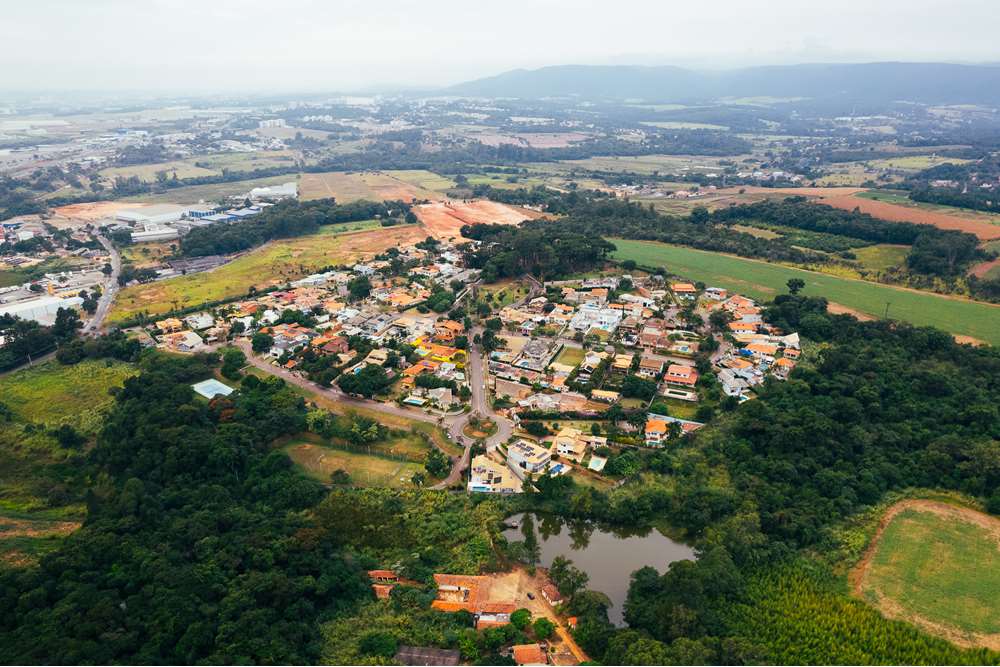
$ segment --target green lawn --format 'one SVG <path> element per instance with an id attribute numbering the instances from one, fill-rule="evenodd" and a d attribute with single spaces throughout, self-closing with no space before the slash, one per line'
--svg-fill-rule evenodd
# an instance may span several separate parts
<path id="1" fill-rule="evenodd" d="M 800 278 L 806 281 L 805 294 L 825 297 L 832 302 L 876 317 L 883 316 L 888 302 L 890 317 L 918 325 L 933 326 L 957 334 L 967 335 L 994 345 L 1000 344 L 1000 306 L 903 289 L 731 256 L 654 242 L 612 239 L 617 247 L 613 257 L 619 260 L 631 259 L 645 267 L 665 267 L 672 273 L 735 291 L 757 299 L 767 300 L 786 290 L 786 282 L 791 278 Z"/>
<path id="2" fill-rule="evenodd" d="M 583 348 L 564 346 L 560 352 L 556 360 L 558 363 L 575 366 L 579 365 L 583 361 L 585 354 Z"/>
<path id="3" fill-rule="evenodd" d="M 914 615 L 968 632 L 989 634 L 1000 633 L 1000 548 L 996 533 L 992 534 L 983 526 L 931 513 L 909 509 L 903 511 L 890 522 L 883 532 L 868 574 L 866 591 L 876 590 L 902 607 L 904 617 Z M 1000 530 L 999 522 L 994 524 L 994 531 Z"/>
<path id="4" fill-rule="evenodd" d="M 353 485 L 401 488 L 413 487 L 410 480 L 415 472 L 424 472 L 423 466 L 409 461 L 352 452 L 308 442 L 297 442 L 286 445 L 283 449 L 300 469 L 311 477 L 329 483 L 331 474 L 339 469 L 347 470 Z"/>

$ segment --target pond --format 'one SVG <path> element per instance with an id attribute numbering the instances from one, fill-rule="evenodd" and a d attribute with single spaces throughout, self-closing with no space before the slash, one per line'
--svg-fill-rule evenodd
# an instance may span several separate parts
<path id="1" fill-rule="evenodd" d="M 539 566 L 548 567 L 556 556 L 562 555 L 590 577 L 587 588 L 606 594 L 613 603 L 608 612 L 610 621 L 620 627 L 624 625 L 623 615 L 631 574 L 644 566 L 652 566 L 662 574 L 673 561 L 695 559 L 693 548 L 667 537 L 655 529 L 641 531 L 616 529 L 591 522 L 570 521 L 554 515 L 528 513 L 512 515 L 505 522 L 509 527 L 503 534 L 509 542 L 523 542 L 528 532 L 534 532 L 539 546 Z"/>

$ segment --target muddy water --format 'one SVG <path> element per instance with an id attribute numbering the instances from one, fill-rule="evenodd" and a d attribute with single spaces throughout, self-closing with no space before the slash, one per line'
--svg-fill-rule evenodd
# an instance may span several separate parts
<path id="1" fill-rule="evenodd" d="M 623 626 L 624 606 L 632 572 L 649 565 L 662 573 L 674 561 L 695 558 L 691 547 L 673 540 L 654 529 L 642 533 L 620 531 L 588 522 L 570 522 L 554 515 L 532 514 L 527 521 L 524 514 L 517 514 L 507 519 L 507 525 L 518 525 L 503 532 L 509 542 L 525 541 L 526 531 L 533 529 L 539 546 L 539 566 L 548 567 L 556 556 L 562 556 L 571 560 L 575 566 L 589 575 L 588 589 L 602 592 L 610 598 L 612 605 L 608 611 L 609 619 L 617 626 Z"/>

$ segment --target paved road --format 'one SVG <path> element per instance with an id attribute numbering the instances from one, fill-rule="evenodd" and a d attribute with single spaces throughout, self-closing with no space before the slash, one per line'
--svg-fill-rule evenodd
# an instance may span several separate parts
<path id="1" fill-rule="evenodd" d="M 118 280 L 121 269 L 121 258 L 119 252 L 109 240 L 98 234 L 97 239 L 110 255 L 112 271 L 105 283 L 97 308 L 93 316 L 84 326 L 81 333 L 85 335 L 99 335 L 101 328 L 119 289 Z"/>

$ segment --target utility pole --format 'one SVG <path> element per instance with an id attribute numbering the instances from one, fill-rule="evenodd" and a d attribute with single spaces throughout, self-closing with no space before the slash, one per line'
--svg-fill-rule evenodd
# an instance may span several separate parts
<path id="1" fill-rule="evenodd" d="M 887 301 L 884 313 L 884 319 L 888 319 L 888 314 L 891 303 L 892 302 Z"/>

